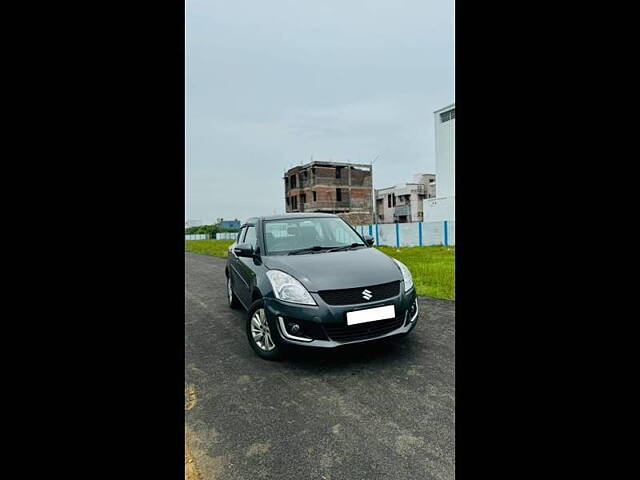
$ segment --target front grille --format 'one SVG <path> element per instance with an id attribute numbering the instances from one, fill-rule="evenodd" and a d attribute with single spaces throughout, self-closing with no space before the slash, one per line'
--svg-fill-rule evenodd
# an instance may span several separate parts
<path id="1" fill-rule="evenodd" d="M 398 295 L 400 282 L 395 280 L 394 282 L 365 287 L 336 290 L 327 290 L 318 292 L 321 298 L 329 305 L 347 305 L 367 303 L 367 299 L 363 297 L 363 291 L 367 290 L 372 293 L 366 295 L 370 297 L 370 301 L 375 301 L 388 299 Z"/>
<path id="2" fill-rule="evenodd" d="M 329 325 L 325 324 L 324 327 L 330 339 L 339 342 L 346 342 L 377 337 L 388 333 L 402 326 L 404 321 L 404 314 L 391 319 L 382 320 L 349 326 L 345 324 L 335 325 Z"/>

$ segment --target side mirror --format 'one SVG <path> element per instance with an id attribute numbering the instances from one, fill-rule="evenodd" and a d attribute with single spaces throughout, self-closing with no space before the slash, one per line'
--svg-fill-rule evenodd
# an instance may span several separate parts
<path id="1" fill-rule="evenodd" d="M 235 246 L 233 250 L 236 256 L 241 257 L 253 257 L 254 253 L 253 247 L 248 243 L 243 243 Z"/>
<path id="2" fill-rule="evenodd" d="M 373 246 L 374 242 L 374 238 L 371 236 L 367 234 L 363 235 L 364 242 L 369 246 Z"/>

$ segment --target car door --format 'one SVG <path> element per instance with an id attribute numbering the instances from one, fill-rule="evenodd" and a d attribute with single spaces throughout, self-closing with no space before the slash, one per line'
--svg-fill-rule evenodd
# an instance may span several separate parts
<path id="1" fill-rule="evenodd" d="M 251 299 L 252 289 L 255 282 L 256 275 L 254 270 L 256 266 L 254 258 L 246 257 L 237 257 L 238 261 L 238 273 L 241 278 L 240 282 L 238 282 L 240 288 L 235 292 L 241 299 L 243 303 L 247 306 L 251 305 Z M 255 251 L 258 247 L 256 225 L 247 225 L 246 232 L 241 243 L 243 243 L 251 245 Z"/>
<path id="2" fill-rule="evenodd" d="M 241 268 L 239 257 L 234 252 L 232 248 L 242 243 L 246 230 L 246 226 L 243 226 L 240 230 L 235 243 L 231 245 L 228 253 L 229 269 L 229 273 L 236 296 L 240 297 L 242 289 L 243 281 L 239 271 Z M 240 301 L 244 302 L 243 297 Z"/>

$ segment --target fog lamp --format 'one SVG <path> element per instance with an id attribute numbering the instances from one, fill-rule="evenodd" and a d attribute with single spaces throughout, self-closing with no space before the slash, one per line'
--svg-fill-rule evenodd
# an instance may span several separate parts
<path id="1" fill-rule="evenodd" d="M 294 323 L 290 323 L 289 326 L 291 333 L 295 334 L 299 333 L 300 329 L 300 327 L 298 324 Z"/>

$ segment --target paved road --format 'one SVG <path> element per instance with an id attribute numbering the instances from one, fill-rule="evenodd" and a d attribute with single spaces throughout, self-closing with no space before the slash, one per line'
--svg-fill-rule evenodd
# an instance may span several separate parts
<path id="1" fill-rule="evenodd" d="M 420 297 L 420 319 L 415 331 L 401 341 L 347 347 L 327 352 L 300 352 L 281 362 L 266 362 L 253 354 L 245 335 L 245 312 L 228 308 L 225 295 L 224 259 L 185 253 L 185 382 L 185 413 L 187 454 L 190 472 L 197 471 L 200 479 L 321 479 L 328 480 L 421 479 L 453 479 L 455 475 L 455 302 Z"/>

